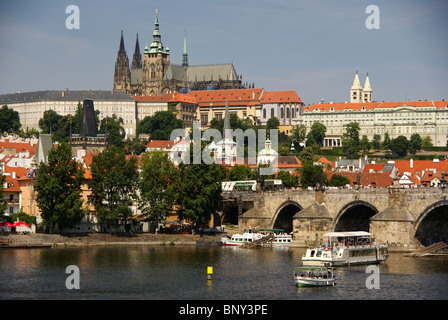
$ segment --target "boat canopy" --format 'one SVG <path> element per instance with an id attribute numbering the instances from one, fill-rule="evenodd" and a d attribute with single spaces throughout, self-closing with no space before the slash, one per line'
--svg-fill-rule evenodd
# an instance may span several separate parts
<path id="1" fill-rule="evenodd" d="M 333 232 L 327 233 L 322 236 L 327 237 L 334 238 L 336 237 L 341 238 L 348 237 L 352 238 L 353 237 L 373 237 L 373 235 L 367 232 L 363 231 L 348 231 L 346 232 Z"/>
<path id="2" fill-rule="evenodd" d="M 262 229 L 259 231 L 274 232 L 285 232 L 285 229 Z"/>
<path id="3" fill-rule="evenodd" d="M 294 268 L 294 271 L 327 271 L 336 269 L 334 267 L 322 266 L 300 266 L 302 267 L 298 267 Z"/>

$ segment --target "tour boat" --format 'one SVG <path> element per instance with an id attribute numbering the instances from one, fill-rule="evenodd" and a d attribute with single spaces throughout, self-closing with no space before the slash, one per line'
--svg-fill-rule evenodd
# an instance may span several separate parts
<path id="1" fill-rule="evenodd" d="M 221 240 L 224 246 L 238 246 L 255 241 L 259 240 L 270 235 L 274 235 L 274 238 L 272 240 L 272 244 L 275 246 L 285 246 L 290 245 L 292 239 L 292 235 L 288 234 L 281 229 L 263 229 L 249 228 L 242 233 L 244 234 L 235 234 L 230 237 L 223 237 Z"/>
<path id="2" fill-rule="evenodd" d="M 374 236 L 368 232 L 360 231 L 354 231 L 350 232 L 335 232 L 327 233 L 323 235 L 327 239 L 327 243 L 319 247 L 306 250 L 306 254 L 302 258 L 303 265 L 319 266 L 346 266 L 362 264 L 376 264 L 386 260 L 389 257 L 388 246 L 374 243 Z"/>
<path id="3" fill-rule="evenodd" d="M 333 267 L 311 266 L 305 267 L 298 267 L 294 269 L 294 278 L 295 282 L 298 287 L 313 286 L 331 286 L 335 285 L 335 280 L 336 280 Z"/>

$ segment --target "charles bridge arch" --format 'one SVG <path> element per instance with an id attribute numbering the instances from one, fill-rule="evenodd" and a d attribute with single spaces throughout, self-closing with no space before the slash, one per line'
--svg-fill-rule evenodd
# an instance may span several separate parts
<path id="1" fill-rule="evenodd" d="M 399 246 L 410 247 L 421 244 L 426 245 L 430 244 L 437 240 L 448 241 L 448 190 L 436 187 L 426 188 L 411 188 L 407 189 L 390 187 L 392 188 L 354 189 L 332 189 L 319 191 L 311 190 L 275 191 L 261 191 L 244 194 L 244 200 L 246 211 L 239 210 L 238 217 L 238 225 L 241 230 L 247 227 L 274 228 L 292 229 L 294 241 L 299 244 L 311 245 L 321 240 L 324 233 L 334 231 L 364 230 L 373 233 L 378 241 Z M 238 195 L 222 194 L 228 202 L 237 201 Z"/>

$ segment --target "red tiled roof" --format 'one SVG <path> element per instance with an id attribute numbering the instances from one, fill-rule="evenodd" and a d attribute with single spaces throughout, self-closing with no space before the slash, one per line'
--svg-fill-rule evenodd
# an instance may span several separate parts
<path id="1" fill-rule="evenodd" d="M 246 105 L 250 102 L 253 104 L 259 104 L 259 99 L 260 95 L 264 90 L 260 88 L 255 89 L 242 89 L 220 90 L 212 90 L 190 91 L 189 95 L 194 97 L 199 105 L 209 105 L 211 102 L 214 105 L 225 105 L 227 99 L 229 106 L 234 105 L 239 105 L 243 104 Z"/>
<path id="2" fill-rule="evenodd" d="M 5 181 L 7 184 L 7 188 L 4 189 L 4 191 L 15 192 L 20 192 L 20 186 L 18 180 L 20 178 L 26 178 L 26 175 L 28 171 L 26 168 L 20 167 L 11 167 L 5 164 L 4 167 L 4 171 L 9 175 L 5 175 Z M 15 175 L 14 180 L 13 178 L 13 174 Z"/>
<path id="3" fill-rule="evenodd" d="M 172 98 L 168 101 L 171 102 L 182 102 L 186 103 L 197 104 L 196 100 L 194 96 L 192 96 L 185 94 L 179 94 L 181 93 L 177 94 Z"/>
<path id="4" fill-rule="evenodd" d="M 448 105 L 448 101 L 406 101 L 402 102 L 381 102 L 359 103 L 332 103 L 318 104 L 314 104 L 310 106 L 305 106 L 303 111 L 312 111 L 316 110 L 325 111 L 330 111 L 331 108 L 336 111 L 347 110 L 347 109 L 356 110 L 362 110 L 363 106 L 367 110 L 371 110 L 377 108 L 393 108 L 401 106 L 422 107 L 431 107 L 444 108 Z"/>
<path id="5" fill-rule="evenodd" d="M 265 91 L 262 96 L 260 100 L 261 103 L 302 103 L 302 101 L 294 90 L 291 90 L 287 91 Z"/>
<path id="6" fill-rule="evenodd" d="M 18 142 L 0 141 L 0 152 L 2 148 L 3 149 L 15 149 L 17 153 L 21 152 L 25 152 L 27 151 L 31 154 L 35 154 L 37 145 L 32 146 L 28 143 L 20 142 Z"/>
<path id="7" fill-rule="evenodd" d="M 427 171 L 433 169 L 437 172 L 444 170 L 448 174 L 448 160 L 442 160 L 438 162 L 434 162 L 433 160 L 413 160 L 413 164 L 411 169 L 410 160 L 395 160 L 395 168 L 397 168 L 400 176 L 406 172 L 410 172 L 412 176 L 413 175 L 418 175 L 421 177 L 424 171 Z"/>
<path id="8" fill-rule="evenodd" d="M 175 143 L 174 141 L 170 140 L 151 140 L 146 144 L 146 148 L 171 148 Z"/>
<path id="9" fill-rule="evenodd" d="M 385 164 L 366 164 L 364 167 L 364 168 L 363 172 L 368 173 L 372 171 L 372 172 L 377 173 L 381 173 L 383 171 Z"/>
<path id="10" fill-rule="evenodd" d="M 357 178 L 359 174 L 360 179 L 360 183 L 362 187 L 370 186 L 371 187 L 378 187 L 385 188 L 391 186 L 393 183 L 393 179 L 391 178 L 389 173 L 369 173 L 359 172 L 361 173 L 355 172 L 336 172 L 328 173 L 327 171 L 327 178 L 330 179 L 333 174 L 341 175 L 347 177 L 350 181 L 350 185 L 354 188 L 357 184 Z"/>

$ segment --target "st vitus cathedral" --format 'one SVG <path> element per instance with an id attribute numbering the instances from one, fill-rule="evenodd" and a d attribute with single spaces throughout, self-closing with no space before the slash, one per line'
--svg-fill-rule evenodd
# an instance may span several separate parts
<path id="1" fill-rule="evenodd" d="M 207 65 L 189 66 L 186 41 L 186 35 L 184 35 L 184 44 L 182 61 L 182 65 L 171 64 L 169 48 L 162 44 L 157 11 L 156 9 L 156 16 L 152 43 L 144 48 L 143 59 L 141 55 L 138 34 L 137 36 L 131 68 L 125 49 L 122 30 L 118 54 L 115 66 L 114 79 L 114 90 L 119 91 L 123 91 L 131 95 L 156 96 L 160 96 L 173 91 L 182 92 L 187 92 L 191 90 L 224 89 L 230 89 L 253 88 L 255 84 L 247 85 L 242 85 L 242 76 L 237 74 L 233 64 L 225 64 Z"/>

